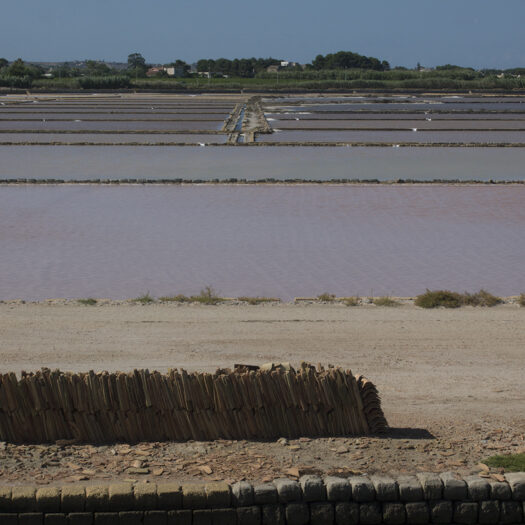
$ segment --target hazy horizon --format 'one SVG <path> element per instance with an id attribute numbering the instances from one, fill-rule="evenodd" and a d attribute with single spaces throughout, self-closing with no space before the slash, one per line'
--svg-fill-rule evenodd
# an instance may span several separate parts
<path id="1" fill-rule="evenodd" d="M 147 4 L 139 0 L 94 0 L 87 5 L 65 0 L 21 0 L 4 6 L 0 23 L 0 56 L 12 61 L 20 57 L 27 61 L 70 61 L 91 59 L 112 62 L 126 62 L 128 54 L 139 51 L 149 63 L 165 63 L 180 59 L 190 63 L 202 58 L 226 58 L 273 57 L 308 64 L 316 55 L 346 50 L 388 61 L 392 67 L 401 66 L 412 68 L 418 63 L 430 67 L 449 63 L 476 68 L 507 68 L 525 66 L 525 53 L 521 25 L 525 15 L 525 3 L 521 0 L 507 0 L 503 5 L 486 0 L 426 0 L 404 0 L 400 3 L 383 0 L 370 0 L 364 4 L 350 3 L 339 0 L 327 0 L 322 5 L 312 0 L 267 1 L 264 6 L 233 0 L 224 5 L 207 0 L 201 2 L 158 0 Z"/>

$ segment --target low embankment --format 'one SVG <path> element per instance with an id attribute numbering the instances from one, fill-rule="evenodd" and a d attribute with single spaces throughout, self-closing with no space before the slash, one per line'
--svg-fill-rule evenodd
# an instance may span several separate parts
<path id="1" fill-rule="evenodd" d="M 197 485 L 138 483 L 118 483 L 107 486 L 82 486 L 78 484 L 59 487 L 0 487 L 0 523 L 5 524 L 59 524 L 68 523 L 72 525 L 113 524 L 176 525 L 340 525 L 355 524 L 370 525 L 391 524 L 518 524 L 524 522 L 525 490 L 525 473 L 505 474 L 498 481 L 475 476 L 462 479 L 451 474 L 418 473 L 416 477 L 407 475 L 400 478 L 356 476 L 350 478 L 303 476 L 298 481 L 281 478 L 269 483 L 254 485 L 244 481 L 231 485 L 221 482 Z"/>
<path id="2" fill-rule="evenodd" d="M 358 435 L 383 432 L 387 426 L 375 386 L 365 378 L 339 368 L 314 367 L 303 363 L 298 371 L 281 365 L 264 367 L 238 365 L 234 370 L 220 369 L 214 374 L 172 370 L 167 374 L 138 370 L 128 373 L 65 373 L 45 369 L 34 374 L 25 373 L 18 379 L 14 373 L 0 375 L 0 441 L 34 443 L 70 439 L 93 443 L 123 441 L 127 442 L 172 440 L 183 441 L 190 439 L 211 440 L 220 438 L 233 439 L 268 439 L 281 437 Z"/>

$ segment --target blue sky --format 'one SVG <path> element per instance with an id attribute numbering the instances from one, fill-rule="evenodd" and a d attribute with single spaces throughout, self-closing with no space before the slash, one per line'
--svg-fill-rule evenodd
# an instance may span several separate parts
<path id="1" fill-rule="evenodd" d="M 391 65 L 415 66 L 417 62 L 429 66 L 451 63 L 476 67 L 512 67 L 525 66 L 525 38 L 522 25 L 525 18 L 525 0 L 361 0 L 267 0 L 260 2 L 244 0 L 98 0 L 18 0 L 14 2 L 3 1 L 0 15 L 0 56 L 12 60 L 19 57 L 35 61 L 94 59 L 125 62 L 130 52 L 141 52 L 148 62 L 169 62 L 179 58 L 191 62 L 199 58 L 272 57 L 294 60 L 304 63 L 312 60 L 316 54 L 348 50 L 390 61 Z"/>

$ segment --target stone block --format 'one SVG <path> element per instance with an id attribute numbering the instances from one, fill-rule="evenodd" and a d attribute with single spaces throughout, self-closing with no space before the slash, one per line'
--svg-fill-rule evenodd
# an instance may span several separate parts
<path id="1" fill-rule="evenodd" d="M 380 503 L 373 501 L 375 502 L 363 503 L 360 504 L 360 525 L 378 525 L 382 523 L 382 507 Z"/>
<path id="2" fill-rule="evenodd" d="M 262 525 L 285 525 L 285 514 L 283 506 L 278 504 L 267 504 L 262 506 Z"/>
<path id="3" fill-rule="evenodd" d="M 290 503 L 286 505 L 285 511 L 286 525 L 307 525 L 310 520 L 310 513 L 308 505 L 309 504 L 296 502 L 294 503 Z"/>
<path id="4" fill-rule="evenodd" d="M 168 525 L 192 525 L 192 510 L 168 510 L 167 513 L 167 521 Z"/>
<path id="5" fill-rule="evenodd" d="M 121 525 L 142 525 L 143 521 L 144 513 L 143 511 L 120 511 L 119 514 L 119 520 Z"/>
<path id="6" fill-rule="evenodd" d="M 351 486 L 352 492 L 352 499 L 357 502 L 369 502 L 375 500 L 375 490 L 373 485 L 369 478 L 365 476 L 354 476 L 349 478 L 349 482 Z"/>
<path id="7" fill-rule="evenodd" d="M 375 491 L 376 495 L 376 500 L 384 502 L 393 502 L 398 501 L 398 489 L 397 482 L 393 479 L 389 477 L 385 476 L 377 476 L 377 475 L 370 478 L 374 486 Z"/>
<path id="8" fill-rule="evenodd" d="M 354 502 L 340 502 L 335 504 L 335 521 L 336 525 L 357 525 L 359 522 L 359 504 Z"/>
<path id="9" fill-rule="evenodd" d="M 18 525 L 18 515 L 15 513 L 8 513 L 0 512 L 0 524 L 3 525 Z"/>
<path id="10" fill-rule="evenodd" d="M 414 525 L 421 525 L 429 523 L 429 510 L 428 506 L 426 502 L 411 502 L 405 504 L 405 508 L 407 519 L 407 524 Z"/>
<path id="11" fill-rule="evenodd" d="M 212 525 L 212 511 L 209 509 L 199 509 L 193 511 L 193 525 Z"/>
<path id="12" fill-rule="evenodd" d="M 237 521 L 238 525 L 261 525 L 261 511 L 260 507 L 256 506 L 249 506 L 247 507 L 241 507 L 237 508 Z"/>
<path id="13" fill-rule="evenodd" d="M 403 503 L 384 502 L 383 505 L 383 523 L 387 525 L 403 525 L 406 521 L 406 516 L 405 507 Z"/>
<path id="14" fill-rule="evenodd" d="M 475 501 L 482 501 L 490 499 L 490 486 L 488 482 L 484 479 L 477 476 L 469 476 L 465 478 L 465 482 L 467 483 L 468 499 Z"/>
<path id="15" fill-rule="evenodd" d="M 36 506 L 37 510 L 45 512 L 59 512 L 61 507 L 61 493 L 59 488 L 53 487 L 42 487 L 37 490 L 35 495 L 36 501 Z"/>
<path id="16" fill-rule="evenodd" d="M 157 509 L 157 486 L 153 483 L 136 483 L 133 488 L 134 504 L 134 508 L 138 510 L 142 510 Z"/>
<path id="17" fill-rule="evenodd" d="M 316 501 L 326 501 L 326 490 L 323 481 L 320 477 L 313 475 L 305 475 L 300 478 L 299 482 L 302 491 L 303 501 L 309 502 Z"/>
<path id="18" fill-rule="evenodd" d="M 471 525 L 477 523 L 478 515 L 478 504 L 471 502 L 454 502 L 454 523 L 466 525 Z"/>
<path id="19" fill-rule="evenodd" d="M 37 512 L 29 512 L 25 513 L 18 513 L 18 525 L 43 525 L 43 513 Z"/>
<path id="20" fill-rule="evenodd" d="M 207 500 L 207 508 L 225 508 L 230 506 L 231 500 L 230 486 L 224 482 L 217 482 L 213 483 L 209 483 L 205 485 L 205 488 Z"/>
<path id="21" fill-rule="evenodd" d="M 67 515 L 63 513 L 45 513 L 44 516 L 44 525 L 67 525 Z"/>
<path id="22" fill-rule="evenodd" d="M 281 503 L 297 502 L 301 500 L 301 489 L 299 483 L 295 481 L 285 478 L 281 478 L 274 480 L 273 484 L 274 484 L 277 490 L 278 498 Z"/>
<path id="23" fill-rule="evenodd" d="M 182 490 L 180 485 L 175 483 L 166 483 L 162 484 L 157 484 L 157 500 L 159 509 L 172 510 L 182 509 L 183 502 L 182 499 Z"/>
<path id="24" fill-rule="evenodd" d="M 254 486 L 254 500 L 256 504 L 266 504 L 277 503 L 278 499 L 278 495 L 276 487 L 273 483 L 266 483 Z"/>
<path id="25" fill-rule="evenodd" d="M 0 512 L 4 512 L 14 510 L 12 502 L 12 491 L 11 487 L 4 486 L 0 486 Z"/>
<path id="26" fill-rule="evenodd" d="M 202 509 L 206 508 L 207 504 L 207 499 L 205 485 L 193 484 L 182 485 L 182 505 L 184 509 Z"/>
<path id="27" fill-rule="evenodd" d="M 453 515 L 453 502 L 446 500 L 436 500 L 429 502 L 430 517 L 432 523 L 441 524 L 448 524 L 452 523 Z"/>
<path id="28" fill-rule="evenodd" d="M 109 510 L 109 490 L 107 486 L 87 486 L 85 490 L 85 511 L 97 511 L 101 512 Z"/>
<path id="29" fill-rule="evenodd" d="M 67 514 L 68 521 L 68 525 L 93 525 L 94 517 L 93 513 L 89 512 L 75 512 Z"/>
<path id="30" fill-rule="evenodd" d="M 511 490 L 509 484 L 505 482 L 489 481 L 490 489 L 490 498 L 494 500 L 508 500 L 512 499 L 512 495 Z"/>
<path id="31" fill-rule="evenodd" d="M 525 472 L 520 472 L 518 473 L 509 473 L 505 474 L 505 477 L 510 486 L 512 494 L 512 497 L 514 500 L 523 501 L 525 500 Z"/>
<path id="32" fill-rule="evenodd" d="M 212 521 L 213 525 L 237 525 L 237 514 L 236 509 L 232 508 L 219 508 L 217 509 L 212 509 Z"/>
<path id="33" fill-rule="evenodd" d="M 423 491 L 421 484 L 418 479 L 414 476 L 399 476 L 397 480 L 399 495 L 400 500 L 404 502 L 417 502 L 422 500 L 424 496 Z"/>
<path id="34" fill-rule="evenodd" d="M 443 483 L 443 498 L 447 500 L 454 501 L 459 501 L 467 499 L 468 493 L 467 485 L 465 481 L 461 479 L 457 479 L 455 475 L 450 472 L 445 473 L 441 474 L 441 478 Z"/>
<path id="35" fill-rule="evenodd" d="M 500 523 L 505 525 L 508 524 L 512 524 L 521 523 L 523 520 L 523 512 L 522 503 L 517 501 L 504 501 L 500 503 Z"/>
<path id="36" fill-rule="evenodd" d="M 245 481 L 234 483 L 231 487 L 231 492 L 232 504 L 236 507 L 248 507 L 254 503 L 254 499 L 253 488 L 251 484 Z"/>
<path id="37" fill-rule="evenodd" d="M 143 525 L 167 525 L 167 512 L 164 510 L 145 510 L 143 520 Z"/>
<path id="38" fill-rule="evenodd" d="M 478 524 L 484 524 L 489 525 L 498 523 L 499 521 L 500 508 L 499 501 L 491 500 L 480 502 L 478 508 Z"/>
<path id="39" fill-rule="evenodd" d="M 36 510 L 36 489 L 33 487 L 12 487 L 11 497 L 13 510 L 24 511 L 32 511 Z"/>
<path id="40" fill-rule="evenodd" d="M 418 473 L 417 477 L 421 484 L 423 491 L 425 499 L 430 500 L 439 500 L 443 498 L 442 489 L 443 485 L 440 476 L 436 474 L 430 473 Z"/>
<path id="41" fill-rule="evenodd" d="M 131 483 L 115 483 L 109 485 L 108 493 L 109 499 L 108 504 L 110 511 L 133 510 L 134 508 L 134 502 L 133 487 Z"/>
<path id="42" fill-rule="evenodd" d="M 94 512 L 94 525 L 120 525 L 119 514 L 118 512 Z"/>
<path id="43" fill-rule="evenodd" d="M 329 501 L 335 502 L 339 502 L 350 501 L 352 494 L 352 490 L 350 484 L 347 479 L 343 478 L 330 476 L 326 478 L 324 482 L 326 490 L 326 496 Z"/>
<path id="44" fill-rule="evenodd" d="M 80 512 L 84 511 L 85 507 L 85 491 L 84 487 L 77 485 L 68 485 L 62 487 L 61 492 L 61 510 L 64 512 Z"/>
<path id="45" fill-rule="evenodd" d="M 333 524 L 335 516 L 334 506 L 331 503 L 323 502 L 310 503 L 310 525 L 329 525 Z"/>

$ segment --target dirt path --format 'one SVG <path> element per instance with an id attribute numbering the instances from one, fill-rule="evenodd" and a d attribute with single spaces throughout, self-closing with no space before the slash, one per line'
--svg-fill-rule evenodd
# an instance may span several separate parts
<path id="1" fill-rule="evenodd" d="M 286 444 L 229 442 L 209 444 L 154 444 L 147 475 L 183 478 L 219 477 L 260 479 L 286 472 L 289 468 L 314 466 L 324 472 L 340 468 L 374 471 L 400 471 L 417 468 L 435 470 L 475 470 L 478 462 L 489 454 L 525 450 L 525 308 L 507 304 L 492 308 L 464 308 L 456 310 L 424 310 L 408 305 L 395 308 L 359 307 L 320 304 L 247 306 L 243 305 L 201 306 L 111 304 L 94 307 L 60 304 L 0 304 L 0 370 L 34 370 L 44 366 L 66 370 L 127 370 L 138 368 L 165 370 L 175 367 L 212 371 L 239 362 L 258 364 L 269 361 L 310 361 L 342 365 L 365 375 L 377 384 L 392 433 L 385 439 L 372 438 L 301 441 Z M 134 446 L 122 459 L 113 447 L 55 447 L 56 469 L 41 471 L 39 463 L 53 448 L 44 448 L 36 460 L 33 447 L 9 447 L 8 457 L 20 459 L 11 468 L 0 460 L 0 478 L 22 480 L 41 475 L 43 484 L 75 475 L 98 480 L 107 466 L 117 476 L 128 477 L 132 458 L 138 465 Z M 214 473 L 200 471 L 198 463 L 204 453 Z M 80 470 L 66 466 L 84 459 Z M 105 461 L 105 467 L 96 467 L 98 461 Z"/>

